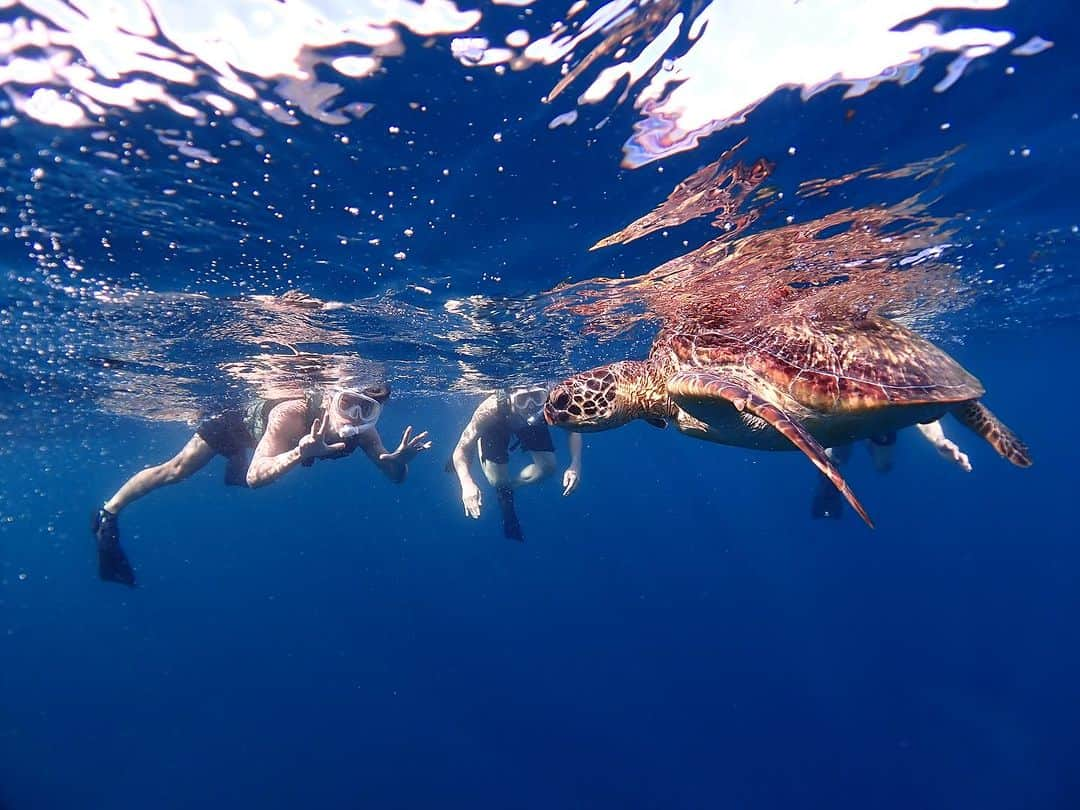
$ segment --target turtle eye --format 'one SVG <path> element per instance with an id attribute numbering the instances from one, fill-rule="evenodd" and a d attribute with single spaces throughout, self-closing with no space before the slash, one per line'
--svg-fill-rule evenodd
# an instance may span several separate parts
<path id="1" fill-rule="evenodd" d="M 553 403 L 556 408 L 561 410 L 566 408 L 570 401 L 570 396 L 565 391 L 561 392 L 554 398 Z"/>

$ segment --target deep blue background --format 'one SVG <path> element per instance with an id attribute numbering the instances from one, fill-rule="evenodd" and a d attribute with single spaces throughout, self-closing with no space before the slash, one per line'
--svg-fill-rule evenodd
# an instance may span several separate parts
<path id="1" fill-rule="evenodd" d="M 1030 472 L 1012 469 L 957 425 L 946 426 L 972 455 L 972 475 L 950 468 L 913 434 L 901 436 L 894 473 L 878 478 L 859 452 L 848 474 L 881 528 L 807 520 L 814 471 L 796 454 L 756 454 L 693 442 L 640 425 L 588 439 L 581 492 L 563 501 L 554 483 L 520 495 L 526 545 L 502 540 L 491 509 L 477 525 L 460 516 L 453 482 L 439 462 L 469 411 L 429 401 L 394 403 L 384 418 L 386 433 L 412 420 L 433 430 L 438 450 L 418 460 L 405 486 L 393 487 L 361 460 L 328 463 L 257 493 L 222 489 L 217 466 L 124 512 L 123 526 L 144 587 L 132 593 L 94 581 L 85 507 L 121 481 L 123 471 L 160 458 L 185 439 L 184 431 L 111 426 L 94 438 L 103 450 L 90 454 L 68 436 L 49 440 L 51 458 L 75 454 L 84 466 L 35 478 L 34 515 L 54 517 L 55 532 L 13 547 L 5 562 L 2 771 L 12 807 L 362 806 L 367 807 L 1071 807 L 1076 800 L 1078 562 L 1073 521 L 1075 439 L 1052 414 L 1061 390 L 1046 357 L 1076 346 L 1074 334 L 1058 329 L 1012 346 L 1007 341 L 970 346 L 961 358 L 982 373 L 997 411 L 1022 428 L 1038 460 Z M 5 464 L 3 491 L 27 487 Z"/>
<path id="2" fill-rule="evenodd" d="M 945 428 L 973 458 L 970 476 L 942 462 L 914 433 L 901 435 L 894 472 L 876 476 L 860 449 L 846 474 L 879 527 L 808 519 L 816 473 L 802 456 L 716 447 L 639 425 L 587 438 L 581 490 L 563 500 L 554 481 L 519 495 L 526 545 L 503 540 L 491 503 L 479 523 L 467 521 L 443 462 L 479 397 L 422 395 L 400 383 L 379 427 L 388 444 L 407 423 L 431 430 L 437 446 L 395 487 L 361 459 L 322 464 L 258 492 L 222 488 L 219 461 L 182 486 L 159 492 L 123 513 L 122 531 L 144 587 L 132 592 L 96 581 L 88 513 L 132 471 L 171 456 L 190 429 L 79 411 L 64 431 L 65 397 L 38 380 L 37 398 L 0 390 L 0 403 L 41 414 L 38 428 L 5 430 L 0 479 L 0 802 L 22 808 L 352 807 L 635 808 L 1070 808 L 1080 806 L 1077 747 L 1080 708 L 1076 526 L 1077 266 L 1077 53 L 1068 4 L 1015 3 L 992 22 L 1055 40 L 1055 48 L 1030 60 L 1001 54 L 978 64 L 946 95 L 929 92 L 950 57 L 934 57 L 920 81 L 845 103 L 834 90 L 805 104 L 783 91 L 754 112 L 748 124 L 656 169 L 618 172 L 619 147 L 635 114 L 624 106 L 598 135 L 544 126 L 558 110 L 534 104 L 551 82 L 532 73 L 433 87 L 446 59 L 418 48 L 363 90 L 378 106 L 352 133 L 367 133 L 361 171 L 326 147 L 329 130 L 307 124 L 265 195 L 283 203 L 300 195 L 296 171 L 325 166 L 316 213 L 294 198 L 287 229 L 244 209 L 250 231 L 272 240 L 256 258 L 208 230 L 162 217 L 151 239 L 134 238 L 141 223 L 118 221 L 110 261 L 93 226 L 66 243 L 88 262 L 87 275 L 162 291 L 239 292 L 210 272 L 195 248 L 219 247 L 220 264 L 252 282 L 243 292 L 278 292 L 292 285 L 346 300 L 446 277 L 452 288 L 433 297 L 537 294 L 563 279 L 645 271 L 685 248 L 660 236 L 597 255 L 584 249 L 654 206 L 678 180 L 748 133 L 749 152 L 776 160 L 779 188 L 876 164 L 892 167 L 966 145 L 935 192 L 942 216 L 971 215 L 952 256 L 970 277 L 1007 265 L 973 308 L 941 321 L 948 349 L 987 385 L 987 403 L 1031 445 L 1036 466 L 1017 471 L 954 422 Z M 366 249 L 367 231 L 339 251 L 336 234 L 356 226 L 339 205 L 399 187 L 401 162 L 420 189 L 438 189 L 440 227 L 408 244 L 414 260 L 374 280 L 359 269 L 385 261 L 395 245 Z M 828 201 L 789 199 L 761 224 L 901 196 L 870 183 L 849 185 Z M 242 150 L 202 175 L 211 189 L 260 179 L 262 167 Z M 381 136 L 418 96 L 433 102 L 413 150 Z M 41 133 L 25 127 L 0 133 L 22 183 Z M 131 188 L 88 165 L 98 203 L 123 209 Z M 540 324 L 500 338 L 558 354 L 561 344 Z M 489 371 L 529 372 L 509 345 L 481 360 Z M 59 197 L 38 211 L 61 230 L 81 215 Z M 25 246 L 8 240 L 0 257 L 14 275 L 28 269 Z M 173 170 L 152 165 L 124 181 L 156 188 Z M 580 365 L 629 352 L 616 344 L 566 358 Z M 383 226 L 388 237 L 419 219 L 406 205 Z M 52 148 L 75 161 L 80 133 L 65 133 Z M 216 218 L 222 205 L 210 196 L 184 211 Z M 449 367 L 431 347 L 414 348 L 416 362 Z M 694 246 L 711 234 L 700 222 L 678 234 Z M 163 247 L 178 234 L 191 250 L 177 257 Z M 950 14 L 948 23 L 988 24 L 985 16 Z M 497 287 L 482 277 L 495 265 L 505 274 Z M 495 153 L 490 132 L 508 133 Z M 5 350 L 22 345 L 12 329 Z"/>

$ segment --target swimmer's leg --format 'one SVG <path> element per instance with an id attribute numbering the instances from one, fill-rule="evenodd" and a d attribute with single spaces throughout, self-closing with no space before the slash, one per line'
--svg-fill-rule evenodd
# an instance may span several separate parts
<path id="1" fill-rule="evenodd" d="M 129 504 L 160 487 L 184 480 L 207 464 L 216 453 L 201 437 L 197 435 L 192 437 L 182 450 L 170 460 L 156 466 L 144 469 L 130 478 L 98 511 L 94 518 L 92 527 L 97 545 L 99 564 L 99 577 L 106 581 L 114 581 L 129 585 L 135 585 L 134 573 L 120 544 L 118 521 L 118 513 Z"/>
<path id="2" fill-rule="evenodd" d="M 497 489 L 502 488 L 507 488 L 511 486 L 511 478 L 508 464 L 504 463 L 481 459 L 481 467 L 486 479 L 491 486 Z"/>
<path id="3" fill-rule="evenodd" d="M 826 476 L 819 474 L 816 489 L 811 501 L 811 516 L 815 519 L 825 518 L 838 519 L 842 517 L 844 500 L 841 494 Z M 843 445 L 827 449 L 826 453 L 838 468 L 849 460 L 851 452 L 851 445 Z"/>
<path id="4" fill-rule="evenodd" d="M 893 470 L 895 445 L 897 436 L 895 432 L 889 432 L 884 434 L 873 436 L 867 440 L 867 446 L 870 452 L 873 467 L 879 473 L 887 473 Z"/>
<path id="5" fill-rule="evenodd" d="M 508 464 L 485 460 L 481 460 L 481 465 L 485 476 L 488 481 L 496 490 L 498 502 L 502 516 L 504 536 L 517 541 L 523 541 L 523 533 L 516 512 L 514 500 L 513 487 Z"/>
<path id="6" fill-rule="evenodd" d="M 176 483 L 189 477 L 207 464 L 215 456 L 215 451 L 200 436 L 194 435 L 177 455 L 162 464 L 144 469 L 133 476 L 104 504 L 105 510 L 115 515 L 131 503 L 160 487 Z"/>
<path id="7" fill-rule="evenodd" d="M 240 450 L 227 457 L 226 462 L 226 467 L 224 480 L 226 485 L 245 487 L 247 486 L 246 479 L 247 470 L 250 464 L 250 459 L 246 450 Z"/>
<path id="8" fill-rule="evenodd" d="M 515 477 L 512 486 L 517 487 L 535 483 L 551 475 L 556 470 L 556 457 L 553 451 L 530 451 L 532 462 L 524 467 Z"/>

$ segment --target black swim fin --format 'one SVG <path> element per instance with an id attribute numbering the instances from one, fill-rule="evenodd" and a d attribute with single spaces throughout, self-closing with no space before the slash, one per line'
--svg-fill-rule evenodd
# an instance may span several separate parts
<path id="1" fill-rule="evenodd" d="M 118 517 L 101 507 L 94 515 L 92 527 L 97 546 L 99 569 L 99 578 L 104 581 L 115 582 L 133 587 L 136 583 L 133 569 L 119 542 Z"/>
<path id="2" fill-rule="evenodd" d="M 844 501 L 840 492 L 827 480 L 823 477 L 812 499 L 811 508 L 811 516 L 815 519 L 830 518 L 839 520 L 842 516 Z"/>
<path id="3" fill-rule="evenodd" d="M 524 541 L 523 533 L 516 513 L 513 490 L 501 488 L 497 490 L 499 505 L 502 514 L 504 537 L 520 542 Z"/>

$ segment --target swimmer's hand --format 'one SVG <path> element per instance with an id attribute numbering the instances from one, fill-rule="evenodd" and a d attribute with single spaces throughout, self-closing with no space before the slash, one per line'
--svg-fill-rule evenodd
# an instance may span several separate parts
<path id="1" fill-rule="evenodd" d="M 431 448 L 432 444 L 427 438 L 428 432 L 424 431 L 412 437 L 412 426 L 408 426 L 403 433 L 402 439 L 396 450 L 391 453 L 382 455 L 380 460 L 392 460 L 406 464 L 423 451 Z"/>
<path id="2" fill-rule="evenodd" d="M 480 515 L 482 500 L 480 489 L 472 482 L 462 484 L 462 500 L 466 516 L 471 518 L 478 519 Z"/>
<path id="3" fill-rule="evenodd" d="M 331 455 L 344 451 L 346 447 L 345 443 L 340 442 L 327 445 L 326 438 L 329 422 L 329 415 L 324 413 L 322 417 L 313 421 L 310 433 L 302 436 L 297 445 L 301 458 L 306 459 Z"/>
<path id="4" fill-rule="evenodd" d="M 297 290 L 289 290 L 279 296 L 278 301 L 285 304 L 305 309 L 321 309 L 324 303 L 319 299 L 304 292 Z"/>
<path id="5" fill-rule="evenodd" d="M 941 456 L 947 460 L 951 461 L 959 466 L 966 472 L 972 472 L 972 466 L 967 455 L 961 451 L 955 443 L 948 439 L 943 438 L 934 444 Z"/>
<path id="6" fill-rule="evenodd" d="M 563 481 L 563 485 L 564 489 L 562 493 L 564 497 L 569 495 L 576 490 L 580 479 L 580 473 L 577 469 L 570 467 L 564 472 Z"/>

